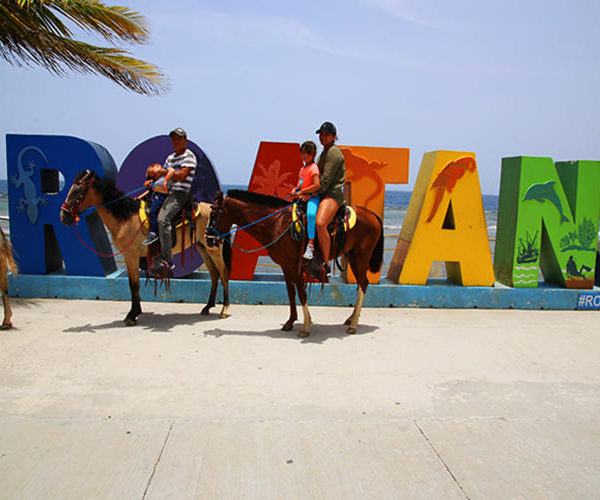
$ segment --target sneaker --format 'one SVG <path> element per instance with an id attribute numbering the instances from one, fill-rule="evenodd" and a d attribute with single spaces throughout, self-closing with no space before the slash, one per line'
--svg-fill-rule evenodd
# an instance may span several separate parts
<path id="1" fill-rule="evenodd" d="M 311 245 L 307 245 L 306 249 L 304 253 L 303 258 L 307 260 L 311 260 L 313 258 L 314 254 L 314 247 Z"/>
<path id="2" fill-rule="evenodd" d="M 155 234 L 156 233 L 150 232 L 146 238 L 142 243 L 144 245 L 150 245 L 157 241 L 158 240 L 158 236 Z"/>

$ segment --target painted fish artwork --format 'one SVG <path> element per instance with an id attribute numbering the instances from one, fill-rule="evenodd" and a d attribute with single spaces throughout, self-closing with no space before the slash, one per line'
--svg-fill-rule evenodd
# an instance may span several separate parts
<path id="1" fill-rule="evenodd" d="M 547 181 L 549 182 L 534 184 L 527 189 L 522 201 L 533 200 L 543 203 L 548 201 L 555 206 L 561 216 L 560 223 L 569 222 L 569 219 L 564 215 L 561 202 L 555 188 L 556 181 Z"/>

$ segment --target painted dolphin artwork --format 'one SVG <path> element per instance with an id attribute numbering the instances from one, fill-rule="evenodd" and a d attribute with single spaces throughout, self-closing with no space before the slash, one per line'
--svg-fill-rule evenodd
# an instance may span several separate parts
<path id="1" fill-rule="evenodd" d="M 531 200 L 535 200 L 542 203 L 548 200 L 556 207 L 560 214 L 561 218 L 560 223 L 569 222 L 569 219 L 563 214 L 562 205 L 554 187 L 556 181 L 547 181 L 549 182 L 531 185 L 527 190 L 522 201 Z"/>

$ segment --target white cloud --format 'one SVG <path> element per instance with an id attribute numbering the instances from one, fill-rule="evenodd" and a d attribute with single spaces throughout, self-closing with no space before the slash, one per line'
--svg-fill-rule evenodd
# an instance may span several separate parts
<path id="1" fill-rule="evenodd" d="M 186 37 L 196 40 L 205 40 L 226 45 L 238 45 L 243 47 L 280 46 L 296 47 L 308 49 L 324 53 L 339 54 L 331 43 L 310 27 L 290 17 L 271 15 L 246 14 L 238 12 L 221 12 L 206 10 L 197 10 L 186 14 L 185 23 L 179 15 L 170 15 L 162 16 L 156 31 L 171 30 L 177 30 L 178 39 L 184 33 Z"/>

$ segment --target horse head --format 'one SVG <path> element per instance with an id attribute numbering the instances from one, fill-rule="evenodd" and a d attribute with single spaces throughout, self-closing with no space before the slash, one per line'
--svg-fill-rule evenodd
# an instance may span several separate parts
<path id="1" fill-rule="evenodd" d="M 217 246 L 222 242 L 222 238 L 217 228 L 217 225 L 221 218 L 223 212 L 224 198 L 222 191 L 218 191 L 214 202 L 211 207 L 211 212 L 205 235 L 207 245 L 212 248 Z"/>
<path id="2" fill-rule="evenodd" d="M 78 220 L 79 214 L 88 208 L 92 203 L 86 200 L 89 189 L 95 177 L 94 171 L 86 170 L 81 172 L 76 176 L 64 202 L 61 207 L 60 216 L 61 221 L 66 225 L 71 225 Z"/>

